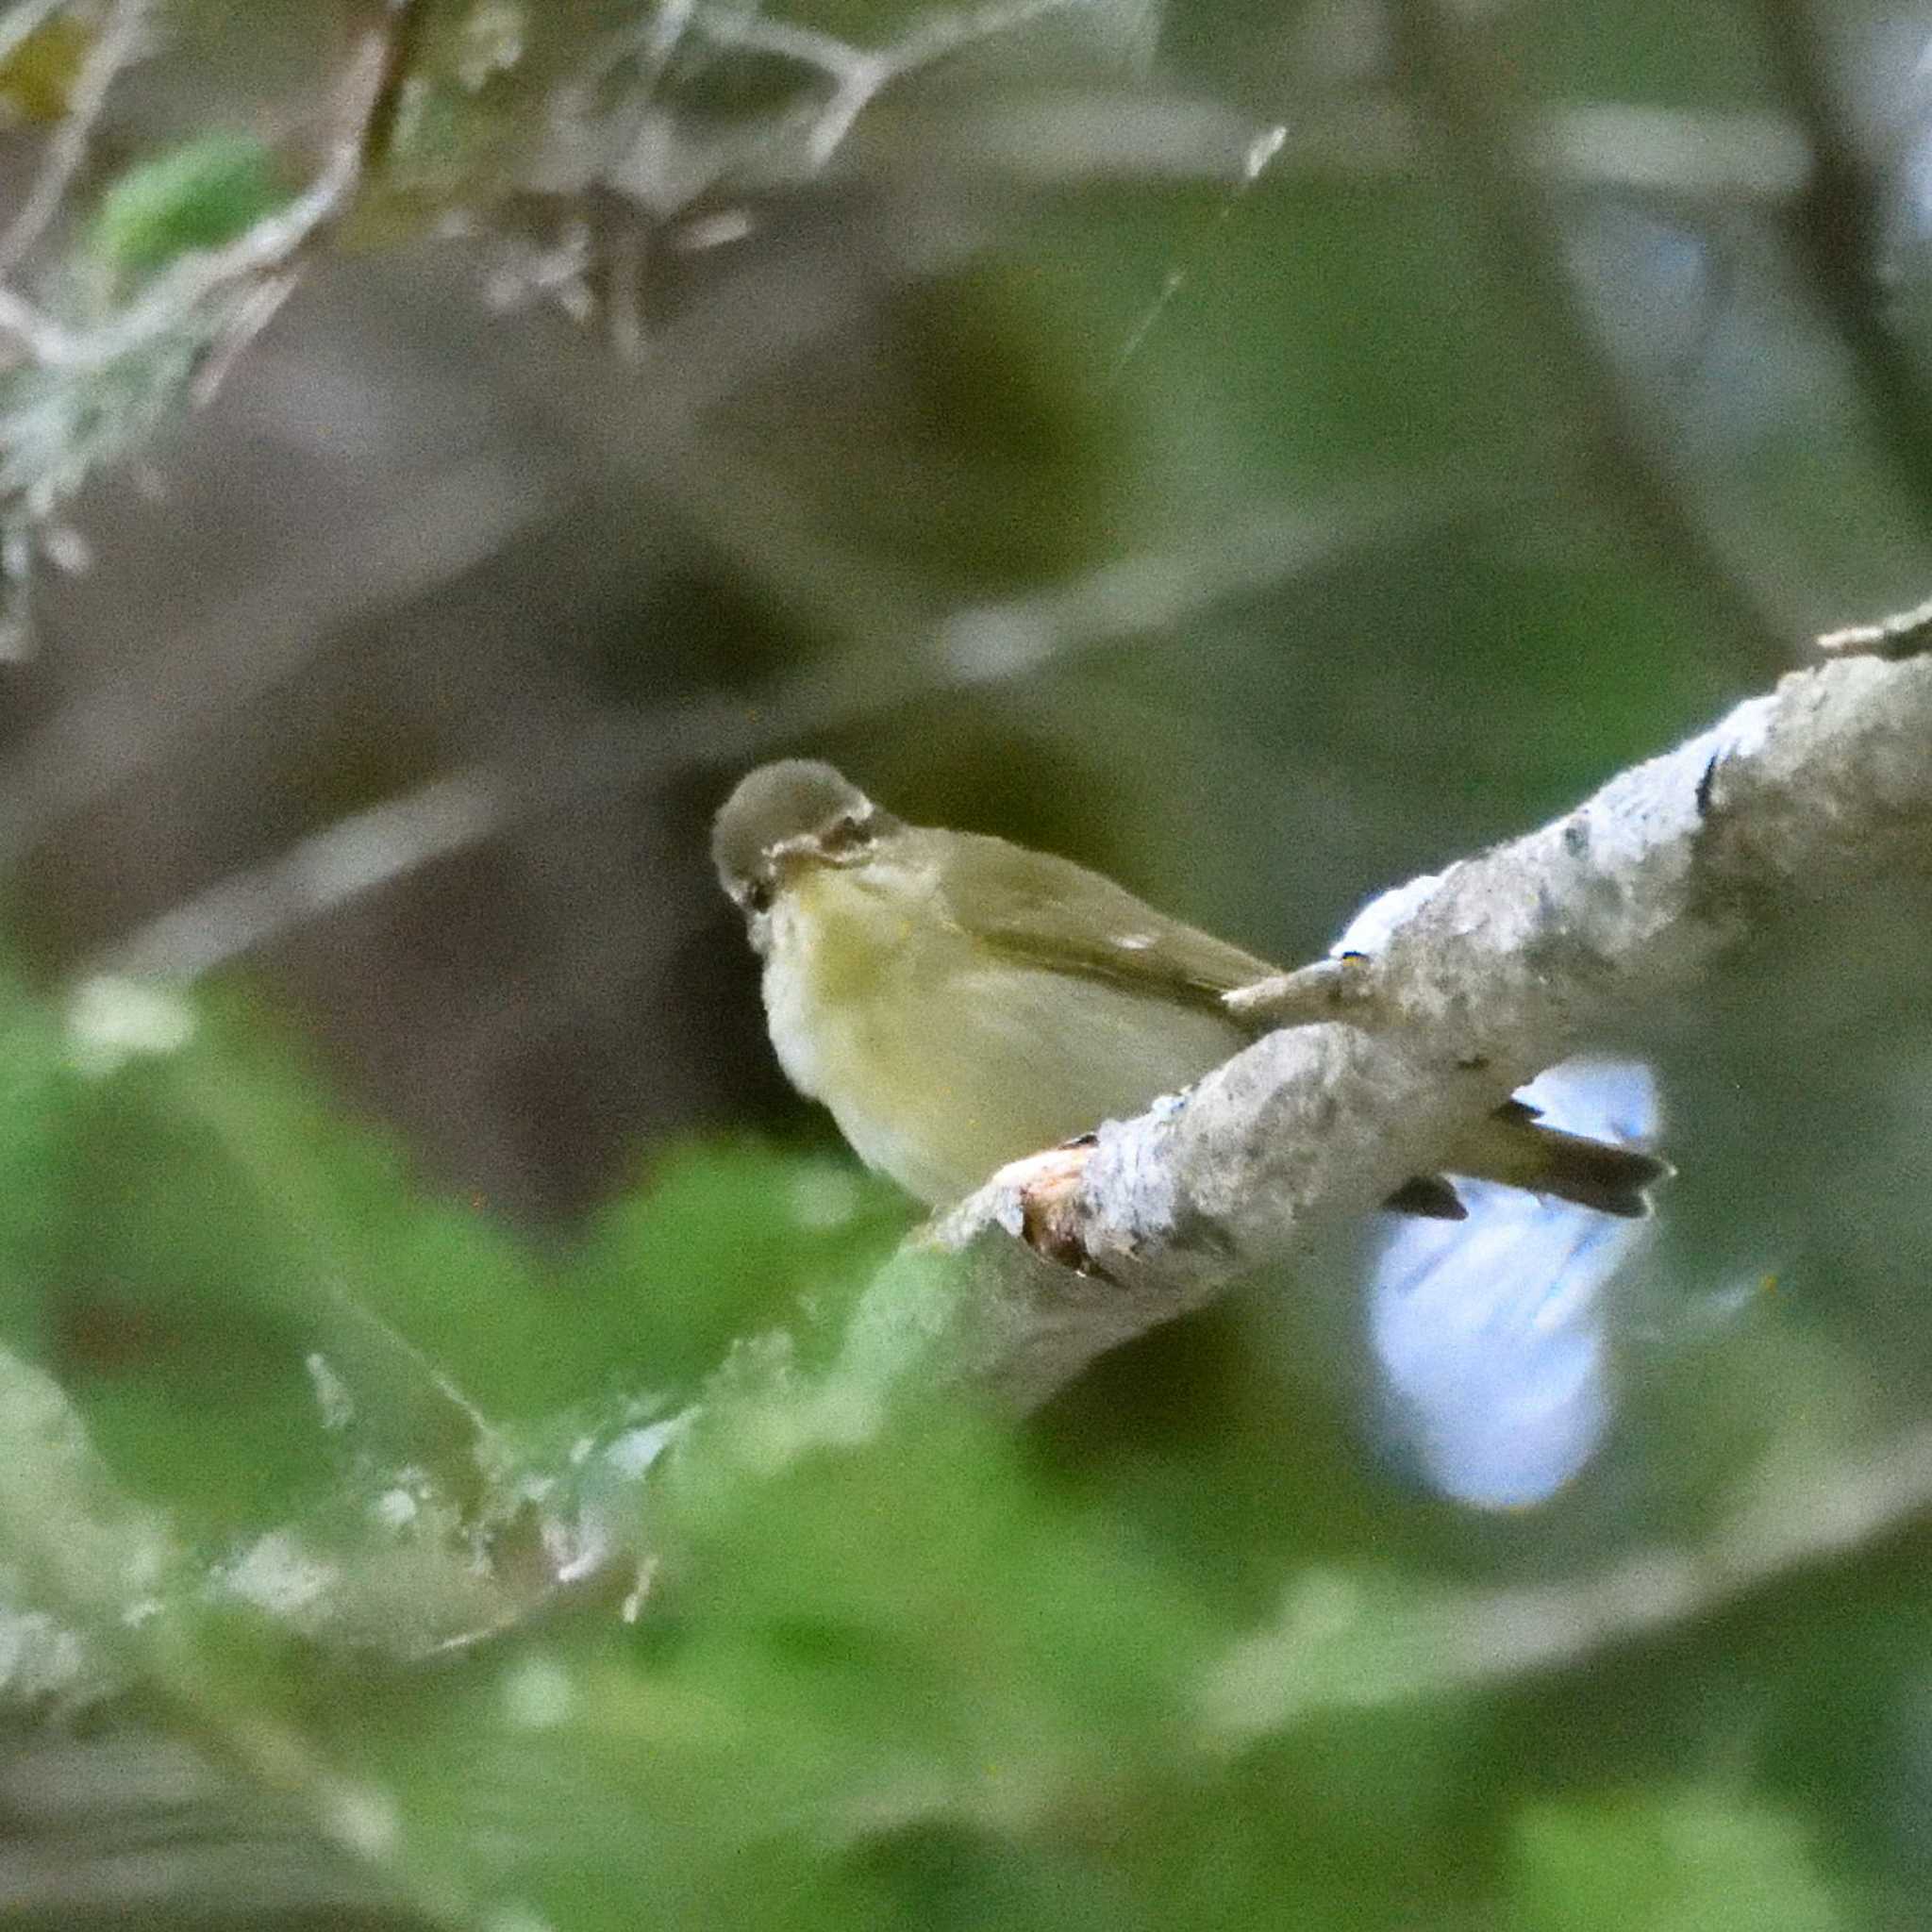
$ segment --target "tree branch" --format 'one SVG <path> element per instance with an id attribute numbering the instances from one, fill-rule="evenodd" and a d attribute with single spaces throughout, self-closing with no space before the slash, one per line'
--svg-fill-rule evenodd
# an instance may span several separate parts
<path id="1" fill-rule="evenodd" d="M 407 1628 L 391 1622 L 375 1641 L 407 1657 L 484 1648 L 573 1599 L 643 1601 L 657 1556 L 636 1508 L 636 1486 L 762 1479 L 813 1448 L 868 1441 L 895 1411 L 949 1390 L 1021 1413 L 1047 1400 L 1101 1353 L 1214 1298 L 1240 1279 L 1291 1253 L 1317 1224 L 1371 1210 L 1408 1174 L 1431 1171 L 1467 1129 L 1537 1072 L 1647 1004 L 1682 990 L 1774 908 L 1878 874 L 1932 885 L 1932 651 L 1906 658 L 1856 656 L 1791 675 L 1674 751 L 1623 774 L 1553 824 L 1382 896 L 1356 919 L 1330 960 L 1243 991 L 1246 1011 L 1294 1019 L 1180 1095 L 1074 1145 L 1019 1161 L 905 1245 L 866 1287 L 824 1372 L 808 1372 L 784 1334 L 746 1338 L 691 1407 L 625 1427 L 591 1457 L 596 1480 L 537 1512 L 535 1560 L 480 1574 L 468 1547 L 440 1551 L 432 1529 L 394 1556 L 441 1581 Z M 1451 1604 L 1456 1682 L 1542 1669 L 1601 1643 L 1703 1614 L 1782 1570 L 1835 1553 L 1924 1512 L 1932 1480 L 1924 1441 L 1916 1436 L 1882 1460 L 1897 1481 L 1826 1472 L 1812 1505 L 1785 1528 L 1743 1519 L 1704 1569 L 1648 1559 L 1546 1592 Z M 310 1633 L 367 1643 L 384 1565 L 308 1565 L 295 1531 L 262 1541 L 262 1562 L 231 1566 L 220 1590 Z M 1227 1664 L 1238 1677 L 1303 1640 L 1293 1605 L 1283 1627 Z M 1301 1678 L 1262 1708 L 1289 1722 Z M 55 1659 L 61 1672 L 87 1675 L 88 1660 L 70 1645 Z"/>
<path id="2" fill-rule="evenodd" d="M 1860 657 L 1791 675 L 1674 752 L 1623 774 L 1562 819 L 1376 901 L 1337 948 L 1360 958 L 1269 981 L 1231 997 L 1250 1014 L 1284 1013 L 1294 1022 L 1136 1120 L 1101 1125 L 1094 1143 L 1016 1163 L 919 1238 L 869 1288 L 838 1372 L 847 1395 L 885 1404 L 900 1390 L 950 1382 L 1024 1411 L 1045 1400 L 1103 1351 L 1212 1299 L 1233 1282 L 1291 1251 L 1314 1223 L 1371 1209 L 1408 1174 L 1432 1171 L 1457 1139 L 1536 1073 L 1695 976 L 1769 907 L 1879 872 L 1926 874 L 1932 855 L 1932 655 L 1897 661 Z"/>

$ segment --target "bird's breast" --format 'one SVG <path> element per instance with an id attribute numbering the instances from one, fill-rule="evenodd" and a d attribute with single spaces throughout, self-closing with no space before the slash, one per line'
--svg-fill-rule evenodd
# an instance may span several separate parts
<path id="1" fill-rule="evenodd" d="M 933 952 L 901 894 L 878 890 L 852 871 L 826 869 L 804 874 L 775 905 L 762 988 L 773 1041 L 789 1078 L 807 1093 L 831 1102 L 834 1090 L 848 1083 L 840 1076 L 888 1050 L 893 1014 L 922 980 L 944 979 L 947 963 L 928 957 Z"/>
<path id="2" fill-rule="evenodd" d="M 1016 961 L 959 930 L 938 905 L 924 905 L 907 891 L 878 891 L 855 873 L 828 871 L 801 878 L 775 910 L 763 990 L 772 1037 L 787 1074 L 800 1090 L 825 1102 L 859 1157 L 931 1204 L 960 1198 L 1006 1161 L 1058 1142 L 1193 1080 L 1242 1044 L 1239 1031 L 1218 1015 L 1093 979 Z"/>

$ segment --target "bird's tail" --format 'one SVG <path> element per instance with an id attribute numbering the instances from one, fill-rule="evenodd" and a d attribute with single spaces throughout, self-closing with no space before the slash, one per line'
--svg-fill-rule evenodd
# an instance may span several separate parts
<path id="1" fill-rule="evenodd" d="M 1481 1124 L 1443 1164 L 1454 1171 L 1551 1195 L 1614 1216 L 1638 1219 L 1649 1213 L 1648 1189 L 1674 1173 L 1669 1163 L 1648 1153 L 1561 1130 L 1541 1123 L 1534 1108 L 1519 1101 L 1510 1101 Z"/>

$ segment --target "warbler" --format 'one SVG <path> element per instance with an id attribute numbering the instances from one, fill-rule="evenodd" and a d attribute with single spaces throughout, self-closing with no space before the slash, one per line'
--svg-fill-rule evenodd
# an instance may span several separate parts
<path id="1" fill-rule="evenodd" d="M 935 1208 L 961 1199 L 1009 1160 L 1059 1144 L 1193 1082 L 1257 1037 L 1224 1007 L 1222 994 L 1274 974 L 1269 962 L 1154 909 L 1108 878 L 1071 861 L 991 836 L 904 824 L 824 762 L 789 758 L 756 768 L 740 782 L 716 817 L 711 850 L 722 886 L 746 916 L 751 945 L 763 958 L 762 991 L 772 1041 L 792 1084 L 825 1106 L 860 1158 Z M 1645 1189 L 1670 1171 L 1653 1156 L 1543 1126 L 1529 1108 L 1510 1101 L 1444 1158 L 1449 1172 L 1506 1182 L 1624 1217 L 1646 1213 Z M 1450 1183 L 1421 1175 L 1391 1197 L 1391 1207 L 1449 1219 L 1464 1212 Z"/>

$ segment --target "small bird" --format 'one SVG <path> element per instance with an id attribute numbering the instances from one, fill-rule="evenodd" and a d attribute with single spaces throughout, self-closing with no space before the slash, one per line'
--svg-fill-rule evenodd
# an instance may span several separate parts
<path id="1" fill-rule="evenodd" d="M 1008 1161 L 1067 1141 L 1109 1118 L 1131 1116 L 1223 1063 L 1257 1036 L 1224 1008 L 1222 994 L 1274 974 L 1269 962 L 1157 911 L 1103 874 L 995 837 L 904 824 L 823 761 L 787 758 L 754 769 L 717 813 L 711 850 L 722 887 L 746 916 L 751 945 L 764 960 L 762 987 L 772 1041 L 791 1083 L 825 1105 L 860 1158 L 935 1208 L 959 1200 Z M 1653 1156 L 1541 1125 L 1532 1108 L 1509 1101 L 1445 1158 L 1444 1167 L 1633 1218 L 1648 1212 L 1643 1190 L 1671 1171 Z M 1411 1212 L 1459 1219 L 1464 1209 L 1447 1180 L 1425 1175 L 1407 1183 L 1388 1205 Z"/>

